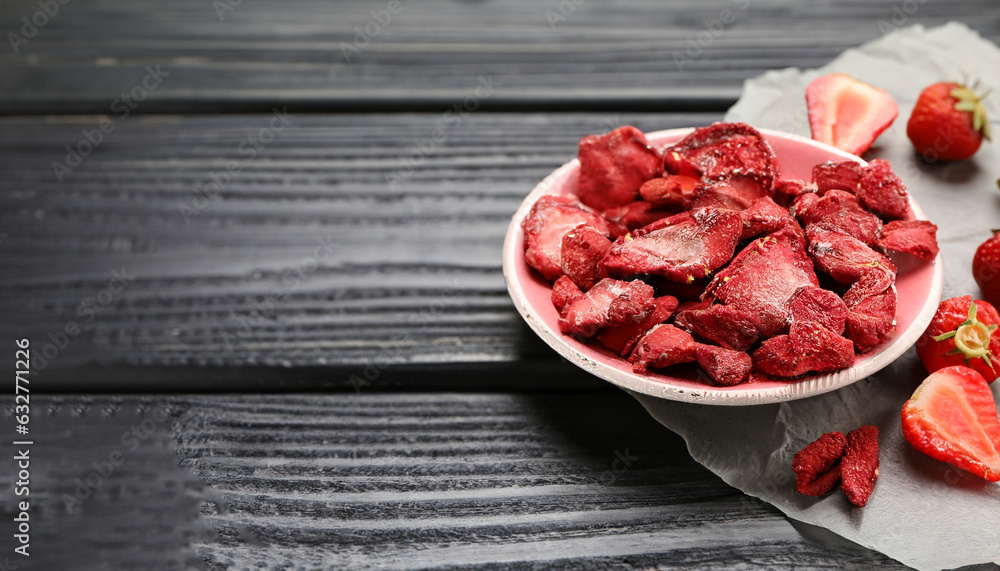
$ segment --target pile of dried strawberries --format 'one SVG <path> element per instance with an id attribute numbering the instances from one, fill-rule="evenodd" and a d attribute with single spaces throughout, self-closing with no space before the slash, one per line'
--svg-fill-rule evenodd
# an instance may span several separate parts
<path id="1" fill-rule="evenodd" d="M 816 164 L 811 182 L 783 177 L 772 148 L 756 129 L 741 123 L 718 123 L 697 130 L 663 152 L 651 147 L 642 131 L 628 126 L 580 140 L 577 196 L 542 196 L 522 223 L 526 262 L 553 283 L 551 300 L 560 313 L 559 325 L 563 333 L 600 344 L 631 362 L 636 372 L 672 367 L 668 374 L 710 381 L 725 387 L 762 379 L 792 379 L 809 373 L 834 371 L 852 365 L 857 354 L 867 353 L 885 342 L 895 330 L 896 266 L 883 254 L 896 251 L 929 261 L 937 257 L 936 225 L 913 217 L 905 187 L 884 160 L 873 160 L 866 168 L 854 162 Z"/>

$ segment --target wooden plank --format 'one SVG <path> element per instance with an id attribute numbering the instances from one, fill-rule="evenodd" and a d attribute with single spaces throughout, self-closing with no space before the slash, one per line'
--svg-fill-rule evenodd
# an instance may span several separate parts
<path id="1" fill-rule="evenodd" d="M 654 422 L 627 394 L 615 392 L 568 395 L 479 394 L 436 394 L 113 397 L 45 396 L 34 401 L 32 464 L 34 541 L 43 568 L 161 568 L 165 561 L 185 562 L 188 569 L 200 558 L 212 569 L 446 568 L 485 565 L 494 568 L 612 568 L 664 566 L 730 569 L 735 562 L 764 567 L 903 567 L 818 529 L 794 526 L 776 510 L 727 486 L 689 457 L 682 440 Z M 122 462 L 77 503 L 77 486 L 116 450 Z M 12 481 L 11 462 L 0 463 L 0 478 Z"/>
<path id="2" fill-rule="evenodd" d="M 36 1 L 8 0 L 0 11 L 0 28 L 9 42 L 0 53 L 0 113 L 103 113 L 116 117 L 128 113 L 265 112 L 275 106 L 289 105 L 300 110 L 441 110 L 470 97 L 483 77 L 497 88 L 477 103 L 485 109 L 620 109 L 667 111 L 681 108 L 722 111 L 738 97 L 743 81 L 773 68 L 821 66 L 845 50 L 901 26 L 963 21 L 994 41 L 1000 40 L 1000 11 L 993 0 L 906 3 L 895 0 L 854 0 L 847 2 L 795 2 L 791 0 L 684 0 L 666 5 L 656 0 L 641 0 L 614 4 L 561 0 L 506 0 L 487 3 L 401 0 L 397 15 L 388 14 L 389 1 L 343 0 L 334 5 L 310 1 L 217 0 L 142 1 L 76 0 L 61 7 L 32 37 L 25 21 L 40 11 Z M 147 76 L 147 66 L 160 66 L 160 79 L 146 79 L 148 94 L 139 87 Z M 120 101 L 135 88 L 140 102 Z M 217 15 L 216 6 L 238 5 Z"/>
<path id="3" fill-rule="evenodd" d="M 93 117 L 10 118 L 0 121 L 0 220 L 4 263 L 0 269 L 0 329 L 7 338 L 30 337 L 48 389 L 136 388 L 137 377 L 144 389 L 190 390 L 313 386 L 370 389 L 377 385 L 441 386 L 443 379 L 469 387 L 470 375 L 439 365 L 479 363 L 476 386 L 566 387 L 584 377 L 561 363 L 525 326 L 509 300 L 500 269 L 500 247 L 511 215 L 533 186 L 558 165 L 574 156 L 579 137 L 631 122 L 646 130 L 704 124 L 719 118 L 713 114 L 545 114 L 519 115 L 474 113 L 453 125 L 445 115 L 299 115 L 252 159 L 239 151 L 245 140 L 269 125 L 269 116 L 134 117 L 125 122 L 60 182 L 51 169 L 97 120 Z M 240 167 L 214 199 L 196 198 L 194 190 L 210 184 L 231 162 Z M 389 365 L 408 365 L 413 376 L 394 374 Z M 178 367 L 209 367 L 208 372 L 178 374 Z M 83 332 L 59 342 L 71 322 Z M 444 141 L 426 143 L 437 128 L 444 130 Z M 82 373 L 68 368 L 91 364 L 98 367 Z M 410 173 L 406 158 L 419 163 Z M 125 286 L 113 277 L 124 272 Z"/>

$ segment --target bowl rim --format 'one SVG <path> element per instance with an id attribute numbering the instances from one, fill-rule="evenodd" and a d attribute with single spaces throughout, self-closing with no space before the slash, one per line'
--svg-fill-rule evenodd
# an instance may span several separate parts
<path id="1" fill-rule="evenodd" d="M 703 386 L 696 389 L 671 384 L 669 375 L 646 376 L 618 369 L 594 360 L 568 344 L 563 334 L 547 325 L 534 314 L 521 283 L 516 279 L 514 267 L 519 253 L 523 256 L 523 241 L 516 239 L 520 225 L 538 198 L 546 194 L 554 194 L 555 184 L 579 166 L 578 158 L 574 158 L 553 171 L 537 184 L 525 198 L 513 216 L 506 232 L 502 253 L 502 268 L 509 295 L 522 318 L 543 341 L 571 363 L 621 388 L 662 399 L 702 404 L 740 406 L 785 402 L 822 394 L 842 388 L 868 377 L 892 363 L 915 343 L 930 322 L 939 304 L 943 290 L 943 264 L 939 253 L 933 262 L 934 269 L 928 297 L 912 324 L 878 354 L 864 359 L 845 369 L 792 381 L 778 387 L 757 387 L 753 384 L 730 387 Z M 757 129 L 767 138 L 783 139 L 812 146 L 864 166 L 869 164 L 861 158 L 826 144 L 791 133 L 767 129 Z M 696 126 L 650 132 L 645 135 L 654 144 L 664 139 L 677 140 L 694 131 Z M 917 219 L 926 219 L 924 212 L 910 194 L 909 201 Z"/>

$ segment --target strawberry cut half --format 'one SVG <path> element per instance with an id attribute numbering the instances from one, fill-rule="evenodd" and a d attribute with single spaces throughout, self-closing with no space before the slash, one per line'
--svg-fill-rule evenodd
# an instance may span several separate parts
<path id="1" fill-rule="evenodd" d="M 869 149 L 878 136 L 889 127 L 898 115 L 898 105 L 887 92 L 842 73 L 821 76 L 811 82 L 805 91 L 812 138 L 859 156 Z"/>
<path id="2" fill-rule="evenodd" d="M 925 379 L 902 408 L 902 429 L 905 438 L 914 448 L 931 457 L 958 467 L 993 482 L 1000 481 L 1000 422 L 993 396 L 985 379 L 973 369 L 963 366 L 953 366 L 938 370 Z"/>

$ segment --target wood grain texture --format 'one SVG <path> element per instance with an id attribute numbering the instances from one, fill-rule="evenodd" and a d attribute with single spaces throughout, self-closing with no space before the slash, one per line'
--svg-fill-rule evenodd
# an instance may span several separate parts
<path id="1" fill-rule="evenodd" d="M 30 336 L 48 390 L 135 386 L 138 377 L 145 391 L 160 384 L 179 390 L 314 386 L 369 389 L 368 383 L 432 386 L 448 373 L 447 365 L 485 363 L 471 379 L 467 371 L 456 382 L 496 379 L 498 386 L 569 385 L 580 379 L 529 331 L 512 306 L 500 270 L 500 248 L 511 215 L 533 186 L 555 167 L 574 157 L 579 137 L 630 122 L 646 130 L 705 124 L 719 118 L 713 114 L 473 114 L 453 125 L 442 114 L 298 115 L 251 159 L 239 152 L 243 141 L 270 123 L 267 116 L 129 118 L 60 183 L 50 167 L 93 125 L 94 118 L 7 118 L 0 123 L 0 224 L 5 230 L 0 285 L 1 332 L 9 338 Z M 234 162 L 240 167 L 212 200 L 194 194 Z M 57 345 L 68 323 L 76 323 L 83 332 Z M 436 129 L 444 129 L 444 140 L 419 150 Z M 409 365 L 412 377 L 393 374 L 392 365 Z M 212 373 L 180 372 L 178 367 L 211 367 Z M 114 271 L 125 272 L 126 285 L 111 282 Z M 101 366 L 88 373 L 67 368 L 88 365 Z M 181 210 L 181 205 L 201 207 L 192 215 Z"/>
<path id="2" fill-rule="evenodd" d="M 665 4 L 657 0 L 604 3 L 563 0 L 513 0 L 472 2 L 401 0 L 397 15 L 388 14 L 389 0 L 342 0 L 338 2 L 231 0 L 234 10 L 215 10 L 227 0 L 134 1 L 72 0 L 24 43 L 9 40 L 7 33 L 18 34 L 39 8 L 36 0 L 7 0 L 0 5 L 0 28 L 8 39 L 0 52 L 0 113 L 120 113 L 124 108 L 114 102 L 143 82 L 148 64 L 168 73 L 129 113 L 201 113 L 266 110 L 286 104 L 301 110 L 442 110 L 472 94 L 480 77 L 491 77 L 497 92 L 481 102 L 484 109 L 619 109 L 665 111 L 679 108 L 722 111 L 737 98 L 744 80 L 774 68 L 822 66 L 843 51 L 900 26 L 959 20 L 1000 41 L 1000 9 L 993 0 L 906 3 L 898 0 L 867 0 L 804 2 L 789 0 L 686 0 Z"/>
<path id="3" fill-rule="evenodd" d="M 211 569 L 280 569 L 453 568 L 479 566 L 495 569 L 570 568 L 620 569 L 697 567 L 708 569 L 756 568 L 877 567 L 902 568 L 890 560 L 813 528 L 793 525 L 774 509 L 731 488 L 691 460 L 680 439 L 654 422 L 623 392 L 566 396 L 509 394 L 308 395 L 290 396 L 43 397 L 36 401 L 34 473 L 39 493 L 37 546 L 51 568 L 168 568 L 159 562 L 187 562 L 173 568 L 190 568 L 194 553 Z M 61 496 L 75 493 L 76 478 L 85 478 L 113 449 L 126 452 L 123 465 L 68 515 Z M 160 411 L 168 411 L 170 422 L 158 422 L 133 452 L 121 443 L 120 436 Z M 11 483 L 10 462 L 0 463 L 0 482 Z M 124 523 L 131 532 L 110 533 Z M 7 406 L 4 425 L 11 423 Z"/>

